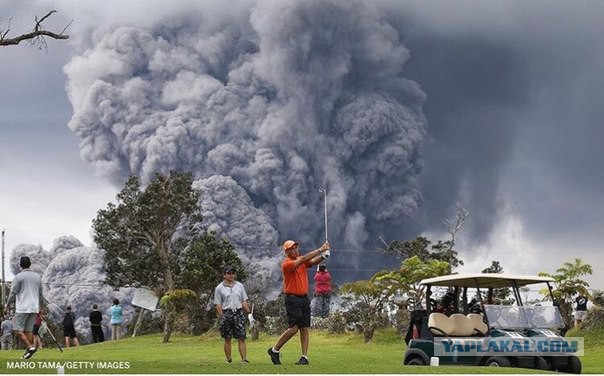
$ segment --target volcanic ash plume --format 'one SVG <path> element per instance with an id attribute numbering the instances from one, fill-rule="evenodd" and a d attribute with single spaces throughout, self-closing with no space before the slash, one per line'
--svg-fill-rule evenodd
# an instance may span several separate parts
<path id="1" fill-rule="evenodd" d="M 100 172 L 121 186 L 129 174 L 137 174 L 146 183 L 158 172 L 166 173 L 173 169 L 193 172 L 204 195 L 201 202 L 206 225 L 228 236 L 245 258 L 262 261 L 280 255 L 276 246 L 286 238 L 294 237 L 308 247 L 315 247 L 323 237 L 323 197 L 318 188 L 327 186 L 330 241 L 338 247 L 362 247 L 372 234 L 392 231 L 399 219 L 416 211 L 421 199 L 416 178 L 421 170 L 420 153 L 426 126 L 421 106 L 426 97 L 416 84 L 402 77 L 402 69 L 409 56 L 398 32 L 374 10 L 361 3 L 315 0 L 294 2 L 262 1 L 248 9 L 207 21 L 203 13 L 159 20 L 149 28 L 120 26 L 103 35 L 65 67 L 74 115 L 68 125 L 80 139 L 81 155 Z"/>

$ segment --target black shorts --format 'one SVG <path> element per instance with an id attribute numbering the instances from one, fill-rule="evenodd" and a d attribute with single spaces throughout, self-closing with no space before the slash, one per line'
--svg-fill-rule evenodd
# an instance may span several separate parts
<path id="1" fill-rule="evenodd" d="M 310 320 L 311 314 L 310 305 L 310 301 L 307 296 L 303 297 L 286 294 L 285 297 L 285 306 L 287 315 L 288 323 L 288 327 L 292 328 L 295 324 L 300 328 L 305 328 L 310 327 Z"/>
<path id="2" fill-rule="evenodd" d="M 76 334 L 74 326 L 66 326 L 64 329 L 64 337 L 75 338 L 76 336 Z"/>
<path id="3" fill-rule="evenodd" d="M 235 338 L 243 340 L 247 339 L 246 338 L 245 325 L 245 317 L 242 309 L 232 311 L 234 310 L 224 310 L 221 318 L 220 325 L 220 329 L 221 337 L 226 338 Z"/>
<path id="4" fill-rule="evenodd" d="M 32 333 L 34 335 L 38 335 L 39 333 L 39 331 L 40 325 L 34 325 Z"/>

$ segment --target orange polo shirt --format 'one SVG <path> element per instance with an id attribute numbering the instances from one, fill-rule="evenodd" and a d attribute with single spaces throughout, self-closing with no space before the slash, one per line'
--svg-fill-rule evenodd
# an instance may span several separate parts
<path id="1" fill-rule="evenodd" d="M 296 269 L 295 264 L 296 260 L 303 256 L 299 256 L 298 258 L 294 259 L 286 257 L 282 264 L 282 271 L 284 279 L 284 294 L 303 295 L 308 294 L 308 280 L 307 269 L 308 265 L 306 263 L 299 265 Z"/>

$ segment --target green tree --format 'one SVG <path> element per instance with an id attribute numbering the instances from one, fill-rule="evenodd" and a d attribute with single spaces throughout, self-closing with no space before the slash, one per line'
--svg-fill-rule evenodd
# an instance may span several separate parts
<path id="1" fill-rule="evenodd" d="M 450 239 L 445 241 L 439 240 L 433 246 L 430 240 L 423 236 L 418 236 L 414 239 L 409 241 L 401 241 L 395 240 L 388 244 L 382 239 L 382 241 L 386 246 L 385 252 L 393 255 L 404 260 L 416 256 L 422 261 L 426 262 L 432 259 L 447 262 L 449 265 L 449 274 L 455 268 L 464 265 L 464 262 L 458 258 L 458 252 L 454 250 L 456 235 L 463 226 L 467 217 L 470 212 L 458 204 L 458 209 L 455 221 L 451 221 L 447 219 L 443 220 L 447 230 L 450 235 Z"/>
<path id="2" fill-rule="evenodd" d="M 448 262 L 435 259 L 429 259 L 425 261 L 421 260 L 417 255 L 404 260 L 398 270 L 388 271 L 383 271 L 376 273 L 373 277 L 374 280 L 380 281 L 392 286 L 397 293 L 412 297 L 416 303 L 422 302 L 425 295 L 425 288 L 420 283 L 423 279 L 436 277 L 448 274 L 450 271 L 450 266 Z"/>
<path id="3" fill-rule="evenodd" d="M 458 204 L 458 209 L 455 221 L 451 221 L 447 219 L 443 220 L 447 230 L 450 235 L 450 239 L 446 241 L 438 240 L 436 244 L 432 245 L 430 240 L 422 236 L 417 236 L 414 240 L 408 241 L 402 241 L 395 240 L 388 244 L 382 239 L 382 241 L 386 246 L 385 252 L 393 255 L 404 260 L 416 256 L 422 261 L 425 262 L 431 259 L 443 261 L 449 263 L 449 273 L 455 268 L 464 265 L 464 262 L 458 258 L 458 252 L 454 250 L 456 234 L 463 226 L 467 217 L 470 212 Z"/>
<path id="4" fill-rule="evenodd" d="M 367 343 L 371 341 L 375 330 L 378 326 L 383 314 L 383 310 L 389 299 L 396 291 L 392 284 L 383 281 L 371 279 L 373 280 L 361 280 L 345 284 L 340 288 L 340 292 L 344 294 L 352 294 L 353 300 L 351 308 L 363 329 L 364 341 Z"/>
<path id="5" fill-rule="evenodd" d="M 464 264 L 462 260 L 457 257 L 458 256 L 457 252 L 453 250 L 452 241 L 442 241 L 440 240 L 433 246 L 430 240 L 423 236 L 419 236 L 414 239 L 406 241 L 400 241 L 396 240 L 391 242 L 387 247 L 385 251 L 403 260 L 414 257 L 418 257 L 423 262 L 427 262 L 430 260 L 437 260 L 446 262 L 449 266 L 449 274 L 453 268 L 454 268 Z"/>
<path id="6" fill-rule="evenodd" d="M 187 308 L 190 316 L 190 320 L 194 333 L 202 333 L 211 327 L 210 321 L 216 317 L 213 309 L 205 310 L 212 306 L 213 289 L 223 280 L 223 271 L 225 266 L 230 265 L 237 271 L 237 280 L 242 282 L 248 280 L 248 273 L 237 253 L 234 246 L 227 240 L 217 238 L 214 232 L 206 232 L 196 237 L 187 247 L 181 259 L 181 270 L 177 278 L 177 286 L 185 286 L 195 292 L 197 296 L 196 304 Z"/>
<path id="7" fill-rule="evenodd" d="M 105 251 L 104 259 L 107 276 L 106 282 L 112 286 L 143 285 L 152 288 L 161 295 L 176 288 L 175 275 L 178 271 L 178 258 L 184 252 L 187 241 L 194 238 L 200 230 L 194 225 L 202 220 L 198 204 L 199 192 L 192 189 L 192 175 L 172 171 L 169 176 L 157 175 L 143 191 L 137 176 L 130 177 L 122 190 L 117 196 L 117 204 L 109 203 L 106 209 L 99 210 L 93 222 L 94 241 Z"/>
<path id="8" fill-rule="evenodd" d="M 118 287 L 126 285 L 137 286 L 147 286 L 161 296 L 177 289 L 191 289 L 203 299 L 208 299 L 212 289 L 222 277 L 221 272 L 227 261 L 237 268 L 242 264 L 228 241 L 215 239 L 215 235 L 206 233 L 200 225 L 202 218 L 198 204 L 200 192 L 192 188 L 192 174 L 173 171 L 167 176 L 159 174 L 143 190 L 138 178 L 134 176 L 130 177 L 122 190 L 117 196 L 117 204 L 109 203 L 106 209 L 99 210 L 93 222 L 94 240 L 105 252 L 104 261 L 106 272 L 106 283 Z M 172 332 L 175 305 L 166 303 L 164 311 L 164 342 L 168 342 Z"/>
<path id="9" fill-rule="evenodd" d="M 587 275 L 591 275 L 593 272 L 591 265 L 584 263 L 580 258 L 576 258 L 571 262 L 565 262 L 561 267 L 557 269 L 555 274 L 544 272 L 539 273 L 539 275 L 553 278 L 555 287 L 552 292 L 556 305 L 557 305 L 564 320 L 565 328 L 563 328 L 563 335 L 571 328 L 573 323 L 572 314 L 572 308 L 573 298 L 579 294 L 590 297 L 588 290 L 589 284 L 581 278 Z M 540 292 L 548 299 L 550 294 L 546 289 Z"/>
<path id="10" fill-rule="evenodd" d="M 383 320 L 384 309 L 387 303 L 395 303 L 394 299 L 403 296 L 413 296 L 416 301 L 421 301 L 425 293 L 425 288 L 418 283 L 424 279 L 447 274 L 451 268 L 447 262 L 432 259 L 424 262 L 417 255 L 402 261 L 400 269 L 392 271 L 382 271 L 377 273 L 369 280 L 362 280 L 345 284 L 340 289 L 340 293 L 353 295 L 351 299 L 358 319 L 363 329 L 365 343 L 371 341 L 375 330 Z"/>

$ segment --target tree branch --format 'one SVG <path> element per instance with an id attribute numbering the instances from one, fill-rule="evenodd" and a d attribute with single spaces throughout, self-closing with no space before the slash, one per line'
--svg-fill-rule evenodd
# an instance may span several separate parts
<path id="1" fill-rule="evenodd" d="M 470 214 L 470 211 L 464 208 L 458 203 L 457 204 L 458 210 L 455 224 L 452 224 L 448 219 L 444 219 L 443 222 L 446 225 L 448 233 L 451 235 L 451 243 L 449 249 L 451 250 L 455 243 L 455 236 L 458 231 L 462 228 L 465 222 L 466 217 Z"/>
<path id="2" fill-rule="evenodd" d="M 0 46 L 18 45 L 21 42 L 25 40 L 29 40 L 31 44 L 39 48 L 46 47 L 46 41 L 44 37 L 48 37 L 59 40 L 69 39 L 69 35 L 64 34 L 67 28 L 71 25 L 72 21 L 59 33 L 56 33 L 51 31 L 45 30 L 42 24 L 46 19 L 56 12 L 56 10 L 52 10 L 39 20 L 36 15 L 35 20 L 35 24 L 34 28 L 31 32 L 19 35 L 12 38 L 6 38 L 10 30 L 10 20 L 7 31 L 1 32 L 0 30 Z"/>

